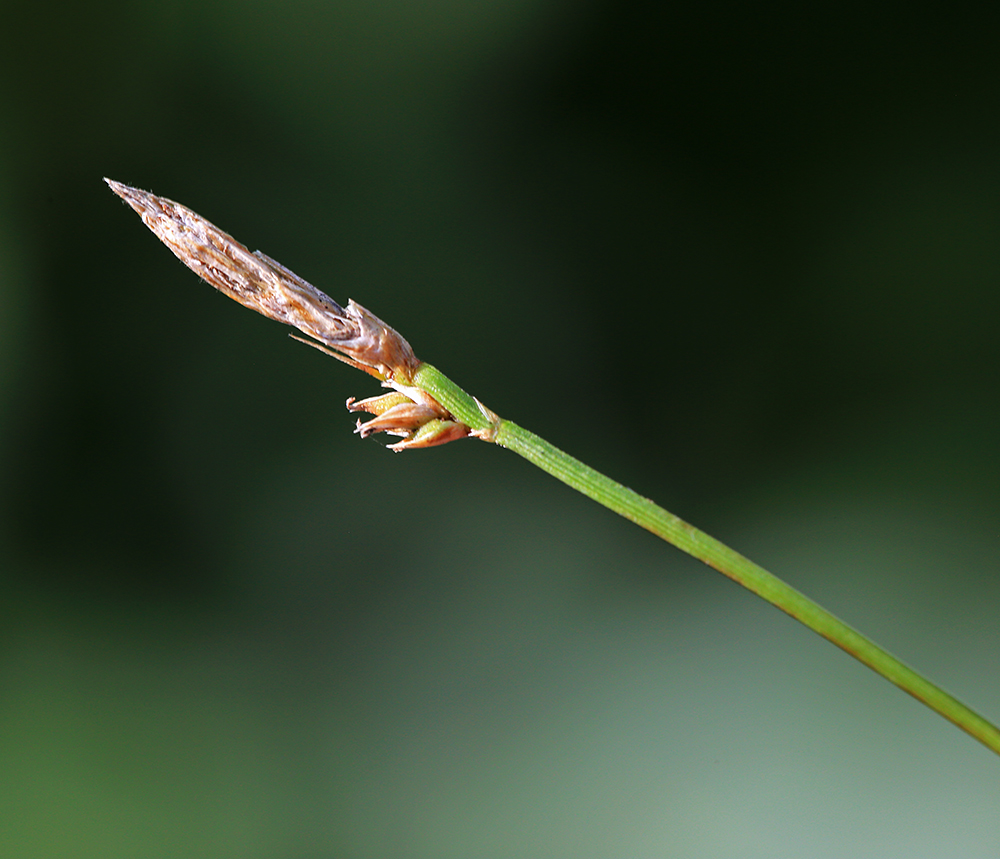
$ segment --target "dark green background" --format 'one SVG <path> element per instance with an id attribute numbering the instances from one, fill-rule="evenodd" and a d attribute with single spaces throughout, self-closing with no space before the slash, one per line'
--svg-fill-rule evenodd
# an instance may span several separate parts
<path id="1" fill-rule="evenodd" d="M 377 392 L 371 380 L 287 339 L 284 330 L 200 285 L 102 184 L 103 175 L 179 200 L 342 300 L 353 297 L 402 331 L 417 351 L 485 402 L 747 553 L 994 718 L 1000 717 L 1000 555 L 997 372 L 1000 355 L 1000 20 L 977 4 L 575 3 L 568 0 L 122 3 L 6 2 L 0 45 L 0 762 L 0 855 L 31 857 L 982 857 L 1000 854 L 1000 762 L 982 747 L 774 609 L 503 451 L 474 441 L 396 456 L 353 435 L 343 400 Z"/>

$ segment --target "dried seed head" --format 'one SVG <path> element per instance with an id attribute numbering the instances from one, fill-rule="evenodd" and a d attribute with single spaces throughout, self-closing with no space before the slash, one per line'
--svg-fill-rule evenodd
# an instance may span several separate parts
<path id="1" fill-rule="evenodd" d="M 218 290 L 244 305 L 270 318 L 295 327 L 351 364 L 383 379 L 407 384 L 420 363 L 406 340 L 389 326 L 352 300 L 345 308 L 283 266 L 259 251 L 251 253 L 246 247 L 193 211 L 173 201 L 105 178 L 110 188 L 136 211 L 146 225 L 181 261 Z"/>
<path id="2" fill-rule="evenodd" d="M 349 410 L 373 413 L 375 418 L 363 423 L 359 419 L 356 431 L 363 437 L 381 431 L 404 439 L 388 448 L 394 451 L 434 446 L 471 435 L 471 428 L 459 422 L 427 392 L 412 385 L 413 375 L 420 365 L 406 339 L 360 305 L 350 300 L 345 308 L 261 251 L 249 252 L 247 248 L 190 209 L 168 199 L 106 179 L 107 184 L 139 214 L 146 225 L 193 271 L 224 294 L 268 317 L 297 328 L 313 339 L 304 342 L 380 379 L 385 387 L 395 388 L 395 393 L 356 402 L 348 399 Z"/>

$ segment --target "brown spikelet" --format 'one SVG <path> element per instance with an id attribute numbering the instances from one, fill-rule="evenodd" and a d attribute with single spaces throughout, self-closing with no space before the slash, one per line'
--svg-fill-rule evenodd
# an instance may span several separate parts
<path id="1" fill-rule="evenodd" d="M 192 210 L 171 200 L 105 178 L 110 188 L 136 211 L 146 225 L 181 261 L 218 290 L 242 304 L 270 318 L 297 328 L 318 343 L 337 353 L 353 365 L 387 379 L 407 383 L 420 363 L 405 339 L 376 316 L 351 300 L 345 309 L 321 291 L 260 251 L 253 252 Z"/>
<path id="2" fill-rule="evenodd" d="M 393 451 L 434 446 L 471 435 L 470 428 L 457 420 L 427 392 L 412 385 L 413 376 L 421 363 L 406 340 L 386 323 L 352 300 L 344 307 L 276 261 L 259 251 L 253 252 L 195 212 L 176 202 L 105 178 L 108 187 L 138 213 L 148 228 L 187 266 L 222 293 L 269 318 L 293 326 L 311 338 L 303 341 L 377 378 L 397 393 L 347 403 L 351 411 L 366 411 L 376 416 L 367 422 L 358 421 L 357 431 L 363 438 L 379 431 L 400 437 L 404 440 L 389 446 Z"/>

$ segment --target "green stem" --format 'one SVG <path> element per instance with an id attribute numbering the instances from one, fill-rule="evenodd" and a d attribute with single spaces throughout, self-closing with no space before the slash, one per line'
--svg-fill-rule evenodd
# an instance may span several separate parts
<path id="1" fill-rule="evenodd" d="M 580 462 L 536 435 L 505 419 L 491 420 L 479 407 L 475 400 L 434 367 L 423 363 L 415 375 L 414 384 L 430 393 L 460 420 L 476 430 L 493 432 L 492 441 L 517 453 L 570 486 L 726 575 L 830 641 L 894 684 L 958 726 L 996 753 L 1000 755 L 1000 729 L 829 612 L 764 569 L 722 543 L 631 490 Z"/>

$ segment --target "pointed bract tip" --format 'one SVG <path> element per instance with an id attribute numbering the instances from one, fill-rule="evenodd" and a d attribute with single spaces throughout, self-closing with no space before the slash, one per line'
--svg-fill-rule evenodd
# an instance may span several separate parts
<path id="1" fill-rule="evenodd" d="M 138 214 L 142 216 L 156 199 L 154 195 L 105 177 L 104 180 L 112 191 L 124 201 Z M 146 224 L 152 229 L 151 224 Z"/>

